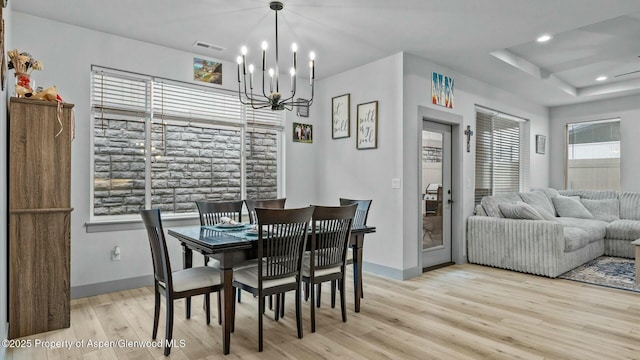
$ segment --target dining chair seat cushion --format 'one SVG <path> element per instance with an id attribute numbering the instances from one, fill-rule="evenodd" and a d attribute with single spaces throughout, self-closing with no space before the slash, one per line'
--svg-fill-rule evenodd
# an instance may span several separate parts
<path id="1" fill-rule="evenodd" d="M 258 269 L 257 263 L 252 266 L 241 268 L 234 272 L 234 281 L 247 285 L 253 288 L 258 288 Z M 290 276 L 282 278 L 267 280 L 263 280 L 263 289 L 289 284 L 296 283 L 296 276 Z M 262 271 L 266 271 L 264 267 Z"/>
<path id="2" fill-rule="evenodd" d="M 215 268 L 220 268 L 220 264 L 219 260 L 212 258 L 209 257 L 207 262 L 207 266 L 209 266 Z"/>
<path id="3" fill-rule="evenodd" d="M 315 277 L 324 276 L 341 272 L 341 266 L 340 265 L 332 267 L 319 269 L 315 268 Z M 310 277 L 310 271 L 311 273 L 310 264 L 310 256 L 308 252 L 306 252 L 303 257 L 302 269 L 302 273 L 304 277 Z"/>
<path id="4" fill-rule="evenodd" d="M 222 283 L 221 280 L 220 270 L 207 266 L 190 268 L 173 272 L 172 274 L 173 280 L 173 290 L 176 292 L 188 291 L 194 289 L 220 285 Z M 160 282 L 160 285 L 164 287 L 164 283 Z"/>

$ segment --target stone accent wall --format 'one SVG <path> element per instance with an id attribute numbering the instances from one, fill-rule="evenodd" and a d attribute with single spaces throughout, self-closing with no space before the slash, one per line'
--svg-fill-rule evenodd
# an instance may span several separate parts
<path id="1" fill-rule="evenodd" d="M 96 118 L 94 130 L 94 215 L 113 215 L 134 214 L 144 207 L 145 191 L 145 161 L 144 156 L 145 126 L 144 121 L 102 120 Z"/>
<path id="2" fill-rule="evenodd" d="M 277 132 L 270 130 L 265 131 L 248 131 L 245 142 L 246 162 L 246 170 L 247 174 L 246 181 L 246 198 L 251 199 L 273 199 L 277 198 Z"/>
<path id="3" fill-rule="evenodd" d="M 215 128 L 207 125 L 167 122 L 164 127 L 160 124 L 153 124 L 152 135 L 151 175 L 152 179 L 151 203 L 153 207 L 169 213 L 196 212 L 195 200 L 230 200 L 241 199 L 241 130 Z M 100 127 L 101 121 L 97 119 L 94 137 L 95 164 L 94 193 L 94 215 L 107 215 L 137 214 L 144 207 L 145 197 L 144 121 L 108 120 L 104 130 Z M 274 198 L 277 194 L 277 133 L 273 131 L 247 132 L 246 143 L 247 197 Z"/>

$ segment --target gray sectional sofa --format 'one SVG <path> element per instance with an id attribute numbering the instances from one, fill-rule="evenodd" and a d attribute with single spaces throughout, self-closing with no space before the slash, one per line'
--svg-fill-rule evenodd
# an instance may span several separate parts
<path id="1" fill-rule="evenodd" d="M 554 278 L 586 262 L 603 255 L 634 258 L 634 246 L 630 243 L 640 237 L 640 193 L 579 190 L 558 190 L 547 188 L 521 193 L 515 193 L 484 197 L 476 209 L 476 215 L 469 217 L 467 225 L 468 262 L 491 266 Z"/>

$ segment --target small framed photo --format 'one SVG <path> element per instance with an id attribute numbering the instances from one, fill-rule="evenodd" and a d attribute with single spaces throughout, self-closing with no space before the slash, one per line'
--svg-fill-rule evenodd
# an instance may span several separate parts
<path id="1" fill-rule="evenodd" d="M 346 94 L 338 96 L 332 98 L 332 139 L 346 138 L 350 137 L 350 94 Z"/>
<path id="2" fill-rule="evenodd" d="M 309 100 L 308 100 L 301 98 L 297 98 L 296 102 L 300 104 L 298 105 L 297 106 L 297 115 L 300 117 L 309 117 Z"/>
<path id="3" fill-rule="evenodd" d="M 311 143 L 313 142 L 312 131 L 312 125 L 308 124 L 298 123 L 294 122 L 292 127 L 293 133 L 293 142 Z"/>
<path id="4" fill-rule="evenodd" d="M 357 140 L 356 138 L 357 149 L 377 149 L 378 127 L 378 101 L 372 101 L 372 102 L 360 104 L 357 107 Z"/>
<path id="5" fill-rule="evenodd" d="M 546 136 L 542 135 L 536 135 L 536 153 L 539 154 L 545 154 L 546 142 Z"/>

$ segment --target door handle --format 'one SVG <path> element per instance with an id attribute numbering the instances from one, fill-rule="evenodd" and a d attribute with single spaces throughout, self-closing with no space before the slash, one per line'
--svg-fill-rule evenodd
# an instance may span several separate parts
<path id="1" fill-rule="evenodd" d="M 448 199 L 447 202 L 448 204 L 452 204 L 454 201 L 450 199 Z"/>

